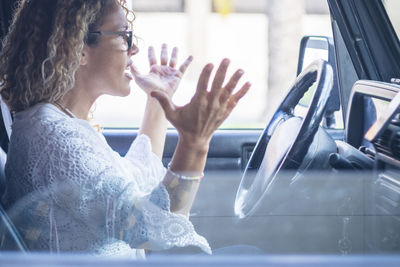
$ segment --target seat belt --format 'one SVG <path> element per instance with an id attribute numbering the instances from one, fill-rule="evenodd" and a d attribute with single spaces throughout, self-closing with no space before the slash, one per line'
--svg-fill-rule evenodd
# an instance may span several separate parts
<path id="1" fill-rule="evenodd" d="M 12 118 L 11 113 L 8 107 L 2 99 L 0 95 L 0 104 L 1 110 L 4 126 L 6 130 L 9 141 L 10 140 L 11 132 Z"/>

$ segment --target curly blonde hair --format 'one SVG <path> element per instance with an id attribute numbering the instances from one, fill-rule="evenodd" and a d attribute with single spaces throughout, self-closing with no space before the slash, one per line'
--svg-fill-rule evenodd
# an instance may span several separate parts
<path id="1" fill-rule="evenodd" d="M 90 35 L 89 32 L 98 30 L 107 14 L 115 9 L 117 3 L 125 10 L 128 21 L 132 24 L 135 15 L 128 8 L 125 0 L 21 0 L 17 6 L 9 32 L 3 41 L 3 46 L 0 55 L 0 94 L 9 107 L 11 111 L 16 112 L 24 110 L 40 102 L 54 102 L 60 99 L 75 85 L 75 73 L 79 66 L 83 45 L 94 46 L 98 43 L 98 35 Z"/>

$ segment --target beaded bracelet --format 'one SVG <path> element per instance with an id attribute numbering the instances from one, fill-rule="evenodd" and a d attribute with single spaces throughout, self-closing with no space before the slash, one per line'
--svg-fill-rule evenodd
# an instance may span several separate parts
<path id="1" fill-rule="evenodd" d="M 176 173 L 173 171 L 172 171 L 170 167 L 171 163 L 171 161 L 168 165 L 167 170 L 171 175 L 177 177 L 177 178 L 182 180 L 197 181 L 201 180 L 204 176 L 204 173 L 199 174 L 201 175 L 193 176 L 186 176 Z"/>

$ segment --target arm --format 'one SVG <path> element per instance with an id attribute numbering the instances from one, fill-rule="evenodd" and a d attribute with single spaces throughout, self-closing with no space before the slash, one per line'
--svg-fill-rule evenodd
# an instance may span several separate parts
<path id="1" fill-rule="evenodd" d="M 157 171 L 159 162 L 149 159 L 145 159 L 141 162 L 136 161 L 134 168 L 129 164 L 115 164 L 116 161 L 122 160 L 118 154 L 108 154 L 109 149 L 104 139 L 98 139 L 98 134 L 93 135 L 93 139 L 87 139 L 87 134 L 80 136 L 70 130 L 68 146 L 65 146 L 65 138 L 61 138 L 52 131 L 51 143 L 64 145 L 62 149 L 51 149 L 45 153 L 48 159 L 47 163 L 50 168 L 49 172 L 52 179 L 51 193 L 58 210 L 69 215 L 65 217 L 66 222 L 72 224 L 74 229 L 62 229 L 58 232 L 61 241 L 68 240 L 67 245 L 83 236 L 90 249 L 96 243 L 94 239 L 106 241 L 97 248 L 98 252 L 109 252 L 120 247 L 125 248 L 127 242 L 131 248 L 150 248 L 156 250 L 165 249 L 174 246 L 186 246 L 191 245 L 198 246 L 207 253 L 212 253 L 206 240 L 195 232 L 193 227 L 186 218 L 169 212 L 170 197 L 164 186 L 156 186 L 160 178 L 150 187 L 143 187 L 140 181 L 151 175 L 159 176 L 162 171 Z M 147 138 L 142 137 L 146 148 L 147 153 L 150 146 Z M 57 127 L 57 131 L 63 132 L 65 127 Z M 104 144 L 104 153 L 98 153 L 102 146 Z M 113 238 L 125 241 L 123 242 L 115 242 Z M 126 174 L 135 169 L 131 176 Z M 179 226 L 169 228 L 168 225 Z M 146 179 L 154 181 L 157 179 Z M 89 130 L 94 134 L 93 129 Z M 97 233 L 94 238 L 93 233 Z"/>
<path id="2" fill-rule="evenodd" d="M 204 169 L 208 151 L 208 146 L 203 148 L 201 147 L 193 146 L 189 143 L 180 137 L 179 138 L 175 152 L 171 161 L 170 169 L 175 173 L 178 173 L 183 175 L 194 176 L 201 175 Z M 188 215 L 192 206 L 200 184 L 200 180 L 190 181 L 186 180 L 182 180 L 174 176 L 167 172 L 163 182 L 170 196 L 170 208 L 171 212 L 179 213 L 184 215 Z"/>
<path id="3" fill-rule="evenodd" d="M 160 58 L 160 65 L 157 65 L 157 61 L 153 47 L 149 47 L 148 55 L 150 67 L 150 72 L 146 75 L 142 75 L 131 65 L 131 71 L 135 78 L 136 83 L 145 91 L 148 96 L 145 112 L 139 134 L 145 134 L 149 136 L 152 144 L 153 152 L 161 159 L 162 157 L 164 146 L 167 127 L 167 121 L 164 112 L 157 100 L 149 96 L 152 91 L 156 90 L 160 90 L 166 93 L 170 97 L 172 97 L 176 90 L 184 73 L 192 60 L 192 57 L 187 58 L 185 62 L 177 69 L 175 69 L 178 51 L 176 47 L 172 51 L 171 57 L 168 64 L 168 59 L 167 46 L 163 43 Z"/>
<path id="4" fill-rule="evenodd" d="M 164 112 L 161 107 L 159 103 L 154 99 L 150 97 L 148 97 L 145 109 L 145 111 L 141 126 L 139 130 L 139 134 L 143 134 L 147 135 L 150 139 L 152 144 L 152 152 L 157 155 L 161 160 L 162 158 L 167 128 L 167 121 L 165 117 Z"/>
<path id="5" fill-rule="evenodd" d="M 243 70 L 236 71 L 227 84 L 223 87 L 223 83 L 230 60 L 224 59 L 221 63 L 215 75 L 210 91 L 207 90 L 209 80 L 213 66 L 210 64 L 206 65 L 200 76 L 196 92 L 190 102 L 181 108 L 174 105 L 169 97 L 164 93 L 156 90 L 150 94 L 159 101 L 165 112 L 167 118 L 176 128 L 179 134 L 179 140 L 170 167 L 171 171 L 179 174 L 197 176 L 203 172 L 209 147 L 209 143 L 214 132 L 228 116 L 241 98 L 246 94 L 250 87 L 250 83 L 245 83 L 239 91 L 234 94 L 232 94 L 239 80 L 243 74 Z M 169 193 L 171 201 L 171 211 L 178 213 L 187 214 L 190 210 L 199 186 L 199 180 L 195 181 L 184 180 L 172 177 L 168 171 L 163 181 Z"/>

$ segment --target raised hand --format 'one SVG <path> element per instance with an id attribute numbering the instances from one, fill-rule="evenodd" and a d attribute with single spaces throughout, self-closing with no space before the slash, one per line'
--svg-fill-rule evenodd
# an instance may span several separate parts
<path id="1" fill-rule="evenodd" d="M 171 57 L 168 63 L 168 56 L 167 45 L 163 43 L 161 50 L 160 61 L 160 65 L 157 64 L 157 60 L 155 54 L 154 48 L 150 45 L 148 52 L 148 56 L 150 67 L 150 72 L 145 75 L 140 74 L 138 70 L 131 64 L 131 71 L 134 77 L 137 84 L 148 94 L 155 90 L 159 90 L 165 92 L 168 96 L 172 97 L 176 90 L 180 82 L 183 75 L 193 59 L 193 57 L 188 57 L 178 69 L 175 68 L 177 63 L 178 50 L 175 46 L 172 51 Z"/>
<path id="2" fill-rule="evenodd" d="M 160 103 L 164 110 L 167 118 L 180 134 L 180 138 L 193 145 L 208 145 L 213 133 L 222 123 L 228 116 L 241 98 L 246 94 L 250 87 L 250 83 L 246 82 L 237 92 L 233 94 L 239 80 L 243 74 L 243 70 L 237 70 L 232 76 L 225 86 L 223 86 L 228 66 L 230 62 L 228 59 L 224 59 L 221 63 L 215 75 L 210 91 L 207 90 L 210 76 L 213 68 L 213 64 L 209 64 L 204 67 L 198 81 L 197 89 L 195 94 L 189 103 L 181 107 L 174 105 L 170 97 L 162 91 L 158 90 L 151 93 L 151 96 L 155 97 Z"/>

